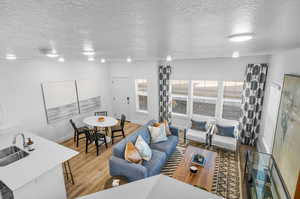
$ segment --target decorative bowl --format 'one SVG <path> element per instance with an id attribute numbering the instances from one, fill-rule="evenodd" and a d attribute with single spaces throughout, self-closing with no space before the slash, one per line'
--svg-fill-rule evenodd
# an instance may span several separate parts
<path id="1" fill-rule="evenodd" d="M 98 120 L 98 122 L 104 122 L 105 120 L 105 118 L 103 117 L 99 117 Z"/>
<path id="2" fill-rule="evenodd" d="M 193 173 L 197 173 L 198 169 L 196 166 L 191 166 L 190 168 L 190 172 Z"/>

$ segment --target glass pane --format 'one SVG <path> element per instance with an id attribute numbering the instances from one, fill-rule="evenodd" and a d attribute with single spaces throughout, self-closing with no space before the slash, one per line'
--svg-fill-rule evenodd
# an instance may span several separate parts
<path id="1" fill-rule="evenodd" d="M 222 118 L 232 120 L 239 120 L 239 119 L 241 112 L 241 98 L 243 87 L 243 82 L 233 81 L 225 81 L 224 84 L 224 90 L 223 103 L 223 107 Z"/>
<path id="2" fill-rule="evenodd" d="M 172 112 L 175 113 L 183 114 L 187 114 L 187 100 L 181 99 L 173 99 L 172 102 Z"/>
<path id="3" fill-rule="evenodd" d="M 223 104 L 223 109 L 222 118 L 232 120 L 239 120 L 239 119 L 241 112 L 241 102 L 236 102 L 224 101 Z"/>
<path id="4" fill-rule="evenodd" d="M 193 94 L 194 96 L 203 97 L 212 97 L 216 98 L 218 94 L 218 83 L 217 81 L 213 81 L 201 80 L 199 81 L 193 81 Z"/>
<path id="5" fill-rule="evenodd" d="M 148 110 L 147 103 L 147 96 L 138 95 L 140 96 L 138 96 L 139 104 L 139 108 L 140 110 L 144 110 L 147 111 Z"/>
<path id="6" fill-rule="evenodd" d="M 208 100 L 194 99 L 193 104 L 193 114 L 209 116 L 213 117 L 215 116 L 216 102 L 215 100 Z"/>
<path id="7" fill-rule="evenodd" d="M 138 79 L 137 81 L 136 79 L 137 88 L 137 92 L 147 92 L 147 80 L 142 79 Z"/>
<path id="8" fill-rule="evenodd" d="M 171 80 L 171 91 L 172 95 L 179 95 L 188 96 L 188 81 L 186 80 Z"/>
<path id="9" fill-rule="evenodd" d="M 224 83 L 224 98 L 231 99 L 241 99 L 241 95 L 243 87 L 243 82 L 226 81 Z"/>

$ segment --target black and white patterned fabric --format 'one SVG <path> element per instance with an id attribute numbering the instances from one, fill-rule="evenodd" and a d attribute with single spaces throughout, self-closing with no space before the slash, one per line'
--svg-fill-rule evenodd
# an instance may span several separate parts
<path id="1" fill-rule="evenodd" d="M 159 121 L 161 122 L 165 120 L 167 120 L 170 124 L 171 120 L 171 112 L 170 93 L 170 89 L 169 85 L 171 72 L 171 66 L 167 65 L 167 66 L 162 65 L 160 66 L 159 67 Z"/>
<path id="2" fill-rule="evenodd" d="M 267 76 L 268 64 L 248 64 L 246 71 L 243 90 L 242 103 L 242 108 L 240 122 L 239 126 L 241 142 L 244 144 L 255 146 L 256 142 L 258 136 L 262 114 L 262 110 L 264 97 L 266 78 Z"/>

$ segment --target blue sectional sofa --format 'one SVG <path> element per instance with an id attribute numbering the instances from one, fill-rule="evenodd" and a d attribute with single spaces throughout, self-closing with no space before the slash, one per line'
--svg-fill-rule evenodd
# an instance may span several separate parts
<path id="1" fill-rule="evenodd" d="M 168 140 L 160 143 L 150 144 L 150 140 L 151 140 L 148 128 L 149 125 L 153 124 L 156 120 L 151 120 L 146 124 L 133 133 L 128 136 L 115 145 L 112 150 L 112 156 L 109 161 L 110 176 L 122 176 L 126 177 L 130 182 L 148 177 L 159 174 L 162 168 L 165 164 L 168 158 L 176 149 L 178 142 L 178 135 L 179 131 L 177 128 L 170 126 L 170 130 L 172 134 L 171 136 L 168 136 Z M 130 141 L 135 144 L 136 139 L 140 134 L 149 145 L 152 150 L 152 157 L 150 161 L 144 161 L 140 164 L 130 163 L 124 159 L 124 151 L 127 143 Z"/>

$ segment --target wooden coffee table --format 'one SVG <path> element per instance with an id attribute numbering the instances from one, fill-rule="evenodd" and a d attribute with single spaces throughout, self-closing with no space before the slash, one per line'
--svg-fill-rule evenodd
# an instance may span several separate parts
<path id="1" fill-rule="evenodd" d="M 211 192 L 212 188 L 214 172 L 215 168 L 215 160 L 217 156 L 217 153 L 196 147 L 192 146 L 188 146 L 182 160 L 173 175 L 173 179 L 174 178 L 183 182 L 200 187 L 210 192 Z M 198 172 L 194 174 L 190 172 L 190 166 L 193 166 L 192 165 L 191 161 L 194 154 L 199 154 L 203 155 L 206 159 L 206 161 L 204 167 L 199 166 L 195 166 L 198 168 Z"/>

